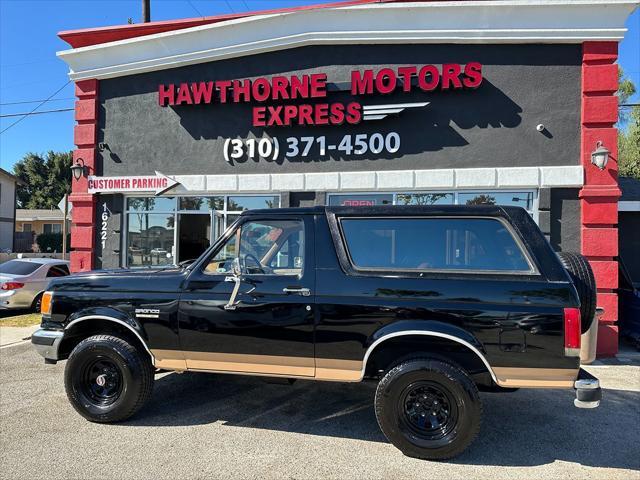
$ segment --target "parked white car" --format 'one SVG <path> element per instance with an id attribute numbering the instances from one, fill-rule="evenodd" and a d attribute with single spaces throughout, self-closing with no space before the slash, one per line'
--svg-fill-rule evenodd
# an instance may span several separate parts
<path id="1" fill-rule="evenodd" d="M 39 312 L 42 294 L 47 288 L 52 278 L 70 275 L 69 261 L 47 258 L 26 258 L 10 260 L 0 265 L 0 310 L 29 308 Z"/>

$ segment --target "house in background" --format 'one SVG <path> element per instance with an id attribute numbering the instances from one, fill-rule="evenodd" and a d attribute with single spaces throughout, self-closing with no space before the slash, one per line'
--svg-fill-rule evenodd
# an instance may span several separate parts
<path id="1" fill-rule="evenodd" d="M 15 242 L 14 251 L 19 252 L 37 252 L 39 251 L 36 239 L 39 235 L 53 233 L 62 234 L 64 217 L 62 211 L 55 209 L 16 209 L 15 234 Z"/>
<path id="2" fill-rule="evenodd" d="M 0 168 L 0 251 L 13 251 L 14 247 L 15 216 L 16 208 L 16 189 L 17 185 L 22 185 L 22 181 L 4 169 Z"/>
<path id="3" fill-rule="evenodd" d="M 57 209 L 17 209 L 15 220 L 15 232 L 33 232 L 36 236 L 41 234 L 58 233 L 62 233 L 64 217 L 63 212 Z"/>

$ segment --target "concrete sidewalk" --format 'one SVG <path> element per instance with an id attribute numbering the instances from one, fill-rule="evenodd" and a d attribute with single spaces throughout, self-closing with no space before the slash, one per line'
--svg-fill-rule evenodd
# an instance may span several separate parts
<path id="1" fill-rule="evenodd" d="M 32 325 L 34 326 L 22 327 L 14 327 L 0 326 L 0 347 L 4 347 L 10 345 L 16 344 L 29 339 L 33 333 L 39 328 L 39 325 Z"/>

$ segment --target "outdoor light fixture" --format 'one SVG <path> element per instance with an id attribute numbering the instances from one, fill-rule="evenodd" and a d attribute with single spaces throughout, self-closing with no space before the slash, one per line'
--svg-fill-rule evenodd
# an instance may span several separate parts
<path id="1" fill-rule="evenodd" d="M 83 159 L 82 158 L 78 158 L 73 166 L 70 167 L 71 170 L 74 178 L 78 180 L 84 175 L 85 171 L 85 164 Z"/>
<path id="2" fill-rule="evenodd" d="M 591 154 L 591 163 L 593 164 L 601 170 L 604 170 L 607 164 L 609 157 L 610 151 L 604 147 L 602 141 L 598 141 L 596 144 L 596 148 Z"/>

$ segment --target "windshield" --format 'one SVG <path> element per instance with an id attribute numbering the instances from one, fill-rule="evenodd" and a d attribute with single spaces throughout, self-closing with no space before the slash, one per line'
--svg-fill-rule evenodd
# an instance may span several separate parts
<path id="1" fill-rule="evenodd" d="M 0 274 L 24 275 L 28 275 L 36 271 L 42 264 L 37 263 L 19 260 L 10 260 L 0 265 Z"/>

